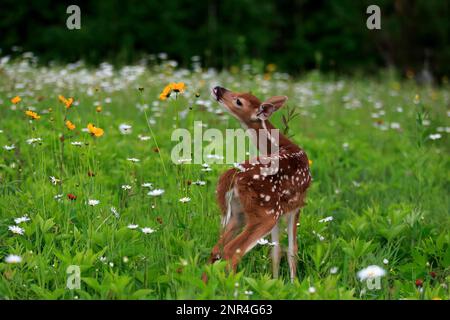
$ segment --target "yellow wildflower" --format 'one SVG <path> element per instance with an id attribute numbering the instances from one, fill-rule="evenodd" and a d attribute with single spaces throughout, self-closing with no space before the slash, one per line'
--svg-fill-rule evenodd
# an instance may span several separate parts
<path id="1" fill-rule="evenodd" d="M 308 160 L 309 164 L 309 166 L 312 166 L 313 162 L 312 160 Z"/>
<path id="2" fill-rule="evenodd" d="M 104 134 L 104 130 L 100 128 L 95 127 L 93 124 L 89 123 L 87 126 L 87 128 L 89 132 L 92 136 L 99 137 L 100 137 Z"/>

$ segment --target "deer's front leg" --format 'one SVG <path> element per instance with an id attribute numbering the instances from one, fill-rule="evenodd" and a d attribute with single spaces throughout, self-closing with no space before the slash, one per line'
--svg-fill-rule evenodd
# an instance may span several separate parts
<path id="1" fill-rule="evenodd" d="M 296 276 L 297 261 L 296 260 L 298 250 L 297 233 L 297 226 L 299 215 L 299 210 L 295 210 L 288 214 L 287 218 L 288 226 L 288 250 L 287 255 L 290 272 L 290 277 L 292 283 Z"/>
<path id="2" fill-rule="evenodd" d="M 278 278 L 279 274 L 279 268 L 281 256 L 281 249 L 279 240 L 280 236 L 279 231 L 279 222 L 277 222 L 275 226 L 273 228 L 271 232 L 271 239 L 273 244 L 272 251 L 272 260 L 273 276 L 274 278 Z"/>

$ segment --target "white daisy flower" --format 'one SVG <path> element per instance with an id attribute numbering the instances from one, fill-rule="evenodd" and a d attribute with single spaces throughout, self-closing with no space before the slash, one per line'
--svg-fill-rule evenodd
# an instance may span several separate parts
<path id="1" fill-rule="evenodd" d="M 18 255 L 15 255 L 11 254 L 9 255 L 5 258 L 5 262 L 10 264 L 14 264 L 21 263 L 22 261 L 22 257 Z"/>
<path id="2" fill-rule="evenodd" d="M 15 218 L 14 220 L 16 224 L 19 224 L 25 222 L 30 221 L 30 218 L 26 215 L 23 216 L 18 218 Z"/>
<path id="3" fill-rule="evenodd" d="M 130 190 L 133 188 L 129 185 L 123 185 L 120 187 L 124 190 Z"/>
<path id="4" fill-rule="evenodd" d="M 268 244 L 269 241 L 263 238 L 260 239 L 256 242 L 260 245 L 264 245 Z"/>
<path id="5" fill-rule="evenodd" d="M 110 209 L 112 214 L 118 219 L 120 218 L 120 214 L 119 213 L 115 207 L 111 207 Z"/>
<path id="6" fill-rule="evenodd" d="M 315 287 L 311 286 L 312 287 L 309 287 L 308 291 L 310 294 L 314 294 L 316 291 Z"/>
<path id="7" fill-rule="evenodd" d="M 106 264 L 107 262 L 107 258 L 105 256 L 101 256 L 100 258 L 99 256 L 99 260 L 103 263 Z"/>
<path id="8" fill-rule="evenodd" d="M 324 241 L 325 239 L 325 237 L 324 237 L 320 234 L 313 230 L 312 233 L 318 237 L 320 241 Z"/>
<path id="9" fill-rule="evenodd" d="M 73 141 L 75 142 L 71 142 L 71 145 L 80 147 L 84 144 L 83 143 L 78 141 Z"/>
<path id="10" fill-rule="evenodd" d="M 338 267 L 332 267 L 330 270 L 330 274 L 336 274 L 338 271 L 339 270 Z"/>
<path id="11" fill-rule="evenodd" d="M 134 158 L 127 158 L 127 160 L 135 163 L 140 161 L 140 159 Z"/>
<path id="12" fill-rule="evenodd" d="M 123 123 L 119 125 L 119 129 L 121 133 L 121 134 L 125 135 L 127 134 L 131 134 L 132 132 L 132 127 L 133 126 Z"/>
<path id="13" fill-rule="evenodd" d="M 257 242 L 257 244 L 262 245 L 269 245 L 273 246 L 276 245 L 276 242 L 271 242 L 263 238 L 259 239 Z"/>
<path id="14" fill-rule="evenodd" d="M 333 216 L 329 216 L 327 217 L 319 220 L 320 224 L 321 223 L 332 221 L 334 218 Z"/>
<path id="15" fill-rule="evenodd" d="M 52 184 L 55 185 L 59 183 L 60 181 L 60 180 L 53 176 L 48 177 L 50 178 Z"/>
<path id="16" fill-rule="evenodd" d="M 26 140 L 27 144 L 31 144 L 30 145 L 37 142 L 41 142 L 43 140 L 40 138 L 30 138 Z"/>
<path id="17" fill-rule="evenodd" d="M 206 181 L 205 181 L 198 180 L 192 183 L 195 185 L 202 186 L 206 185 Z"/>
<path id="18" fill-rule="evenodd" d="M 58 194 L 54 196 L 54 199 L 58 201 L 62 201 L 61 200 L 63 196 L 63 194 Z"/>
<path id="19" fill-rule="evenodd" d="M 179 199 L 179 202 L 185 203 L 191 201 L 191 198 L 187 197 L 182 197 L 184 198 Z"/>
<path id="20" fill-rule="evenodd" d="M 153 188 L 153 184 L 152 183 L 144 182 L 146 183 L 142 183 L 141 186 L 145 188 Z"/>
<path id="21" fill-rule="evenodd" d="M 126 227 L 132 230 L 137 229 L 139 226 L 136 224 L 130 224 Z"/>
<path id="22" fill-rule="evenodd" d="M 10 231 L 15 234 L 23 235 L 25 231 L 24 229 L 18 226 L 10 226 L 8 227 L 9 231 Z"/>
<path id="23" fill-rule="evenodd" d="M 431 134 L 429 135 L 429 139 L 433 140 L 437 140 L 441 138 L 443 136 L 439 133 L 435 133 L 437 134 Z"/>
<path id="24" fill-rule="evenodd" d="M 145 234 L 150 234 L 156 231 L 156 230 L 153 229 L 149 227 L 145 227 L 140 230 Z"/>
<path id="25" fill-rule="evenodd" d="M 247 290 L 245 290 L 244 293 L 246 295 L 253 295 L 253 291 Z"/>
<path id="26" fill-rule="evenodd" d="M 357 186 L 357 188 L 361 186 L 361 183 L 357 181 L 352 181 L 352 183 L 356 188 Z"/>
<path id="27" fill-rule="evenodd" d="M 9 146 L 8 145 L 4 145 L 3 148 L 4 149 L 7 151 L 10 151 L 15 149 L 15 145 L 13 144 Z"/>
<path id="28" fill-rule="evenodd" d="M 387 265 L 389 262 L 389 260 L 385 258 L 384 260 L 383 258 L 383 264 Z"/>
<path id="29" fill-rule="evenodd" d="M 371 279 L 381 277 L 385 275 L 386 273 L 386 271 L 382 268 L 376 265 L 372 265 L 365 268 L 363 269 L 358 272 L 357 275 L 359 277 L 360 281 L 363 281 L 367 279 Z"/>
<path id="30" fill-rule="evenodd" d="M 139 140 L 144 141 L 150 140 L 152 138 L 149 136 L 138 135 Z"/>
<path id="31" fill-rule="evenodd" d="M 443 132 L 450 133 L 450 127 L 438 127 L 435 129 L 439 132 Z"/>
<path id="32" fill-rule="evenodd" d="M 153 190 L 147 193 L 147 195 L 152 196 L 159 196 L 161 195 L 166 191 L 162 189 L 156 189 L 154 190 Z"/>
<path id="33" fill-rule="evenodd" d="M 91 199 L 88 200 L 88 205 L 91 206 L 95 206 L 99 204 L 100 202 L 99 200 Z"/>

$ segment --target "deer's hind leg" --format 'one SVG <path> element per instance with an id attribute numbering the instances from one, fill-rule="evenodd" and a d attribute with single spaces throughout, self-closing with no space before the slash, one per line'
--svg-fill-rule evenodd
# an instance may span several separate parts
<path id="1" fill-rule="evenodd" d="M 226 198 L 227 199 L 226 210 L 223 215 L 222 222 L 223 229 L 219 240 L 212 250 L 210 260 L 211 263 L 220 259 L 223 255 L 223 250 L 225 245 L 232 240 L 243 227 L 245 218 L 243 214 L 241 206 L 238 199 L 234 196 L 232 190 L 227 193 Z"/>
<path id="2" fill-rule="evenodd" d="M 233 270 L 236 271 L 237 264 L 243 256 L 255 246 L 258 240 L 266 236 L 273 228 L 276 224 L 277 220 L 272 217 L 274 216 L 268 216 L 266 215 L 265 219 L 258 218 L 254 219 L 249 219 L 243 231 L 236 237 L 225 245 L 224 250 L 224 254 L 223 258 L 229 261 Z"/>

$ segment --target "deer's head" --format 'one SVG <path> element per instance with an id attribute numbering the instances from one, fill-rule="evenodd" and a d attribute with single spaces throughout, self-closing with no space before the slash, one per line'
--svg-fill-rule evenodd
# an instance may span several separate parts
<path id="1" fill-rule="evenodd" d="M 248 124 L 262 120 L 267 120 L 276 111 L 284 105 L 288 98 L 285 96 L 274 96 L 262 102 L 255 96 L 249 93 L 240 93 L 234 92 L 219 86 L 217 86 L 212 89 L 212 94 L 218 102 L 225 106 L 228 111 L 241 122 Z"/>

